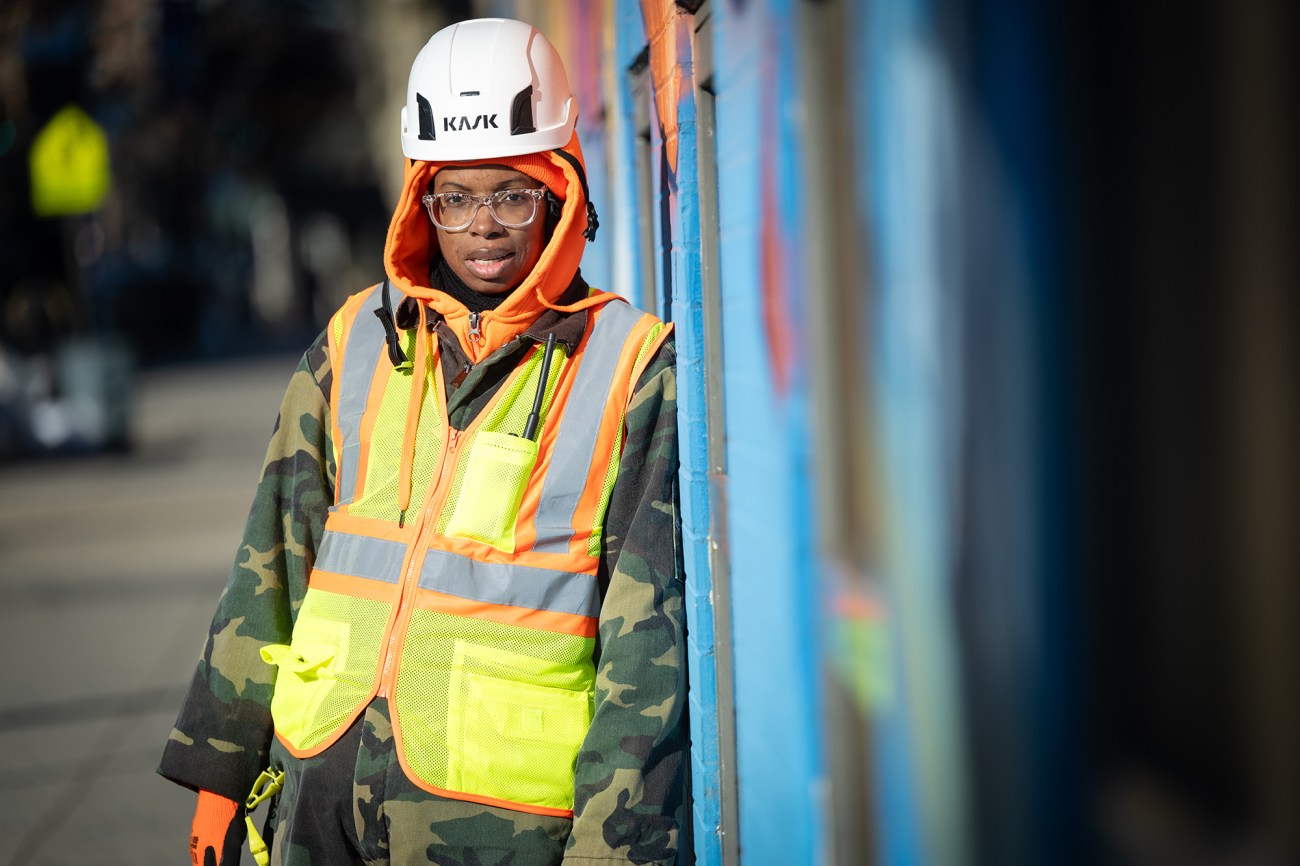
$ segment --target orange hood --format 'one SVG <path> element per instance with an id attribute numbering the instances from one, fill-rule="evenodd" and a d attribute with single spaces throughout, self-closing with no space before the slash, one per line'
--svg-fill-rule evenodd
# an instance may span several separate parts
<path id="1" fill-rule="evenodd" d="M 527 329 L 546 308 L 573 312 L 615 296 L 601 292 L 566 307 L 556 304 L 577 273 L 586 240 L 587 201 L 578 171 L 564 156 L 548 151 L 524 156 L 450 162 L 407 161 L 403 187 L 388 233 L 385 248 L 385 270 L 393 285 L 408 296 L 422 300 L 443 316 L 474 363 Z M 543 181 L 563 203 L 560 220 L 530 275 L 495 309 L 484 311 L 480 323 L 481 342 L 469 342 L 468 310 L 459 301 L 428 285 L 432 258 L 440 254 L 430 220 L 421 200 L 436 171 L 448 165 L 468 166 L 502 163 Z M 563 149 L 585 167 L 576 131 Z"/>

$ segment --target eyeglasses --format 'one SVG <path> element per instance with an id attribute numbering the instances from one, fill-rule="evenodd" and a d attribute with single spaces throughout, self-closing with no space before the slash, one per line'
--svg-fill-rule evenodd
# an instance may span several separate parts
<path id="1" fill-rule="evenodd" d="M 463 192 L 448 192 L 424 195 L 421 200 L 425 206 L 433 223 L 445 231 L 462 231 L 468 228 L 476 217 L 480 207 L 486 205 L 493 219 L 502 226 L 509 228 L 521 228 L 531 223 L 536 217 L 538 203 L 547 193 L 542 189 L 505 189 L 486 196 L 475 195 Z"/>

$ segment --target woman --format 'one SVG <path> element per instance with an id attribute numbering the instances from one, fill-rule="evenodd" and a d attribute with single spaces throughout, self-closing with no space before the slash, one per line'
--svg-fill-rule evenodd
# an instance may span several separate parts
<path id="1" fill-rule="evenodd" d="M 669 326 L 584 283 L 578 271 L 583 247 L 597 230 L 575 127 L 577 109 L 556 51 L 537 30 L 518 21 L 483 18 L 436 33 L 414 61 L 402 121 L 406 179 L 385 246 L 386 281 L 347 300 L 306 355 L 289 385 L 238 557 L 159 770 L 164 776 L 199 791 L 190 851 L 194 864 L 235 865 L 244 833 L 243 802 L 275 797 L 269 862 L 291 866 L 352 863 L 526 864 L 673 863 L 681 817 L 684 734 L 683 618 L 675 489 L 676 449 L 674 355 Z"/>

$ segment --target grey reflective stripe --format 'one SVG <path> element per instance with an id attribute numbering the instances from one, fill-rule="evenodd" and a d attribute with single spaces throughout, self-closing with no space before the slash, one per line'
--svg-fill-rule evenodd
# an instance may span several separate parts
<path id="1" fill-rule="evenodd" d="M 336 410 L 342 440 L 338 470 L 339 490 L 338 505 L 350 504 L 355 496 L 360 450 L 359 428 L 367 404 L 376 366 L 385 347 L 385 337 L 383 326 L 371 312 L 369 304 L 378 298 L 381 283 L 362 301 L 345 344 L 341 370 L 334 372 L 340 377 L 339 402 Z"/>
<path id="2" fill-rule="evenodd" d="M 536 539 L 533 550 L 547 553 L 567 553 L 574 533 L 573 519 L 593 458 L 597 438 L 608 399 L 618 359 L 628 336 L 642 316 L 642 312 L 621 301 L 610 301 L 601 311 L 583 354 L 572 390 L 567 400 L 541 494 L 535 519 Z M 595 459 L 606 459 L 609 455 L 595 455 Z"/>
<path id="3" fill-rule="evenodd" d="M 401 573 L 401 567 L 408 546 L 404 543 L 326 530 L 320 545 L 315 567 L 323 571 L 380 581 L 387 583 L 396 583 Z"/>
<path id="4" fill-rule="evenodd" d="M 419 587 L 476 601 L 592 617 L 599 614 L 599 596 L 595 575 L 551 570 L 518 565 L 482 562 L 454 553 L 438 550 L 429 550 L 422 565 Z"/>

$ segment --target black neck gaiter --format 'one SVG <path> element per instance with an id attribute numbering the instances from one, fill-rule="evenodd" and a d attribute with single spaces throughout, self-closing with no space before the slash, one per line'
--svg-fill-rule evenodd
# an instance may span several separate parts
<path id="1" fill-rule="evenodd" d="M 469 311 L 478 313 L 498 307 L 511 292 L 492 294 L 480 293 L 470 288 L 459 278 L 442 256 L 437 256 L 432 262 L 430 272 L 430 285 L 462 303 Z"/>

